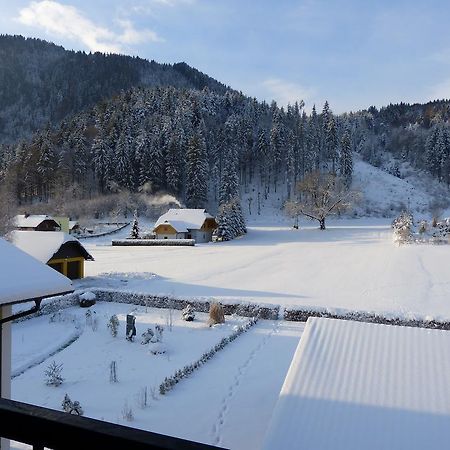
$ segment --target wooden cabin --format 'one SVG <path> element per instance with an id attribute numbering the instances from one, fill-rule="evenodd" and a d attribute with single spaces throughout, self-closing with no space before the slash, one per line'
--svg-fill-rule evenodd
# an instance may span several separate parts
<path id="1" fill-rule="evenodd" d="M 11 234 L 12 241 L 17 247 L 71 279 L 78 279 L 84 277 L 84 264 L 86 260 L 93 260 L 93 258 L 76 238 L 62 232 L 53 232 L 53 233 L 33 231 L 13 231 Z"/>
<path id="2" fill-rule="evenodd" d="M 153 230 L 157 239 L 194 239 L 197 243 L 211 242 L 213 231 L 217 228 L 217 224 L 213 216 L 207 213 L 205 209 L 170 209 L 167 213 L 163 214 L 157 221 Z"/>
<path id="3" fill-rule="evenodd" d="M 28 231 L 58 231 L 61 229 L 59 223 L 55 219 L 50 216 L 46 215 L 34 215 L 24 214 L 22 215 L 17 215 L 14 220 L 15 227 L 17 230 Z"/>

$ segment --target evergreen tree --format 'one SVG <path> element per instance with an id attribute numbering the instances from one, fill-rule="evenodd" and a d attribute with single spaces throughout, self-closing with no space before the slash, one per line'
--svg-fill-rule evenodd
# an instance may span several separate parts
<path id="1" fill-rule="evenodd" d="M 206 158 L 206 146 L 202 134 L 197 132 L 189 141 L 186 159 L 187 172 L 186 191 L 186 205 L 190 208 L 206 208 L 207 196 L 208 168 Z"/>
<path id="2" fill-rule="evenodd" d="M 351 148 L 351 140 L 349 131 L 345 130 L 341 140 L 340 166 L 340 172 L 341 176 L 345 181 L 346 186 L 349 187 L 351 183 L 352 179 L 353 171 L 353 160 Z"/>
<path id="3" fill-rule="evenodd" d="M 133 239 L 139 239 L 140 237 L 140 231 L 138 221 L 138 217 L 137 210 L 135 210 L 134 213 L 133 219 L 130 232 L 130 238 Z"/>

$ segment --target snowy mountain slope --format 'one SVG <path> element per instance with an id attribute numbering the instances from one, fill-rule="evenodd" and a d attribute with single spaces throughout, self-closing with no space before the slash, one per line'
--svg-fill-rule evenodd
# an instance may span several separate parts
<path id="1" fill-rule="evenodd" d="M 354 212 L 359 216 L 373 216 L 392 217 L 398 214 L 402 210 L 409 208 L 415 213 L 426 214 L 434 200 L 434 196 L 431 191 L 437 182 L 429 180 L 431 185 L 428 185 L 428 190 L 423 184 L 418 182 L 420 176 L 414 171 L 408 179 L 401 179 L 365 162 L 360 160 L 355 160 L 353 183 L 352 188 L 361 191 L 363 197 L 361 203 L 355 208 Z"/>
<path id="2" fill-rule="evenodd" d="M 450 207 L 450 191 L 443 183 L 439 183 L 429 175 L 413 168 L 407 163 L 400 164 L 400 168 L 402 179 L 382 169 L 363 161 L 355 153 L 352 189 L 359 191 L 362 195 L 359 202 L 347 216 L 356 217 L 381 217 L 392 218 L 398 215 L 401 211 L 409 208 L 417 218 L 422 217 L 430 218 L 431 210 L 440 209 L 445 217 L 445 210 Z M 249 224 L 258 223 L 289 223 L 293 222 L 286 218 L 283 212 L 283 205 L 287 198 L 286 184 L 280 184 L 276 193 L 272 190 L 266 198 L 260 192 L 260 215 L 258 215 L 258 191 L 263 191 L 257 184 L 241 191 L 243 211 Z M 442 206 L 438 209 L 436 205 Z M 389 160 L 392 165 L 392 159 Z"/>

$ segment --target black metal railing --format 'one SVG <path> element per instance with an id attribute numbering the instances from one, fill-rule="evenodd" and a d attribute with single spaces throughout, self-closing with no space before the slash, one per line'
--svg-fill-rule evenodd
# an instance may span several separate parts
<path id="1" fill-rule="evenodd" d="M 57 450 L 109 450 L 113 449 L 130 450 L 194 450 L 215 450 L 219 448 L 212 446 L 114 424 L 98 420 L 82 417 L 19 402 L 0 398 L 0 437 L 31 445 L 35 450 L 46 448 Z"/>

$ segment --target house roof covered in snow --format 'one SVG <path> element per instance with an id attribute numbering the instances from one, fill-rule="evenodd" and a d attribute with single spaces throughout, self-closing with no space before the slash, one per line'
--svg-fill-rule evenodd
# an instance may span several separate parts
<path id="1" fill-rule="evenodd" d="M 264 445 L 265 450 L 306 448 L 311 449 L 332 450 L 380 449 L 384 448 L 407 449 L 437 448 L 450 440 L 450 331 L 363 323 L 359 322 L 318 318 L 309 318 L 290 367 L 273 414 Z"/>
<path id="2" fill-rule="evenodd" d="M 52 296 L 73 290 L 71 281 L 63 275 L 35 259 L 15 246 L 0 237 L 0 305 L 20 302 L 35 298 Z"/>
<path id="3" fill-rule="evenodd" d="M 214 217 L 208 213 L 207 213 L 205 209 L 170 209 L 167 213 L 163 214 L 157 221 L 154 227 L 155 230 L 160 225 L 165 223 L 169 224 L 178 232 L 186 232 L 189 230 L 196 230 L 201 229 L 206 219 L 214 219 Z"/>
<path id="4" fill-rule="evenodd" d="M 11 242 L 19 248 L 43 263 L 47 263 L 58 251 L 62 245 L 68 242 L 74 242 L 79 247 L 81 252 L 86 259 L 92 260 L 93 258 L 76 238 L 66 233 L 61 232 L 29 231 L 21 231 L 17 230 L 10 232 Z"/>
<path id="5" fill-rule="evenodd" d="M 50 216 L 46 215 L 17 215 L 14 220 L 15 226 L 19 228 L 35 228 L 40 225 L 43 221 L 47 220 L 51 220 L 54 221 L 54 218 Z"/>

